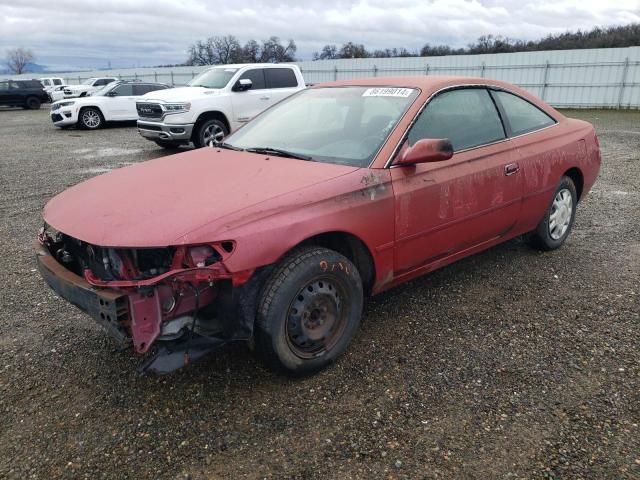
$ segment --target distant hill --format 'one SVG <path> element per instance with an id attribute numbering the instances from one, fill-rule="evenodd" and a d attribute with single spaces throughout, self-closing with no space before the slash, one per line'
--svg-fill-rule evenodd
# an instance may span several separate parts
<path id="1" fill-rule="evenodd" d="M 25 73 L 43 73 L 48 71 L 48 66 L 35 63 L 28 63 Z M 0 63 L 0 74 L 11 74 L 14 73 L 10 71 L 5 63 Z"/>

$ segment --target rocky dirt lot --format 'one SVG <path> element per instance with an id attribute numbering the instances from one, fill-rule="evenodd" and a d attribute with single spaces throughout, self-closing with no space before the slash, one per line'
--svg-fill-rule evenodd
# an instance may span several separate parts
<path id="1" fill-rule="evenodd" d="M 54 129 L 45 110 L 0 109 L 0 272 L 0 478 L 136 478 L 298 478 L 467 478 L 640 479 L 640 112 L 576 111 L 566 112 L 596 124 L 603 153 L 602 173 L 592 193 L 578 209 L 576 226 L 567 244 L 557 252 L 540 254 L 519 238 L 370 300 L 366 306 L 362 328 L 348 352 L 336 365 L 313 377 L 296 381 L 269 373 L 244 346 L 230 347 L 201 363 L 167 377 L 138 377 L 133 354 L 116 351 L 108 336 L 83 313 L 56 297 L 44 284 L 35 269 L 31 244 L 41 223 L 39 212 L 49 198 L 72 184 L 114 168 L 166 154 L 153 144 L 142 139 L 130 125 L 93 132 Z"/>

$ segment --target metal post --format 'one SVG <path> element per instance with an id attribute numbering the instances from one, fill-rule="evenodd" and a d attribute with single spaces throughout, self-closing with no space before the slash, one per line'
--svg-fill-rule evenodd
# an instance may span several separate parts
<path id="1" fill-rule="evenodd" d="M 377 77 L 378 69 L 378 68 L 375 64 L 373 67 L 373 77 Z"/>
<path id="2" fill-rule="evenodd" d="M 192 79 L 195 78 L 195 72 L 192 71 L 191 73 L 192 75 Z"/>
<path id="3" fill-rule="evenodd" d="M 78 78 L 78 84 L 81 84 L 81 79 L 79 75 Z"/>
<path id="4" fill-rule="evenodd" d="M 624 65 L 621 82 L 618 99 L 617 105 L 617 109 L 620 109 L 622 104 L 627 74 L 629 66 L 629 57 L 626 57 L 625 60 Z"/>
<path id="5" fill-rule="evenodd" d="M 481 78 L 484 78 L 485 76 L 485 70 L 486 66 L 484 61 L 483 60 L 481 67 L 481 75 L 480 73 Z"/>
<path id="6" fill-rule="evenodd" d="M 158 80 L 158 76 L 157 71 L 154 71 L 154 80 L 157 84 Z"/>
<path id="7" fill-rule="evenodd" d="M 337 81 L 338 74 L 338 70 L 337 66 L 334 66 L 334 81 Z"/>
<path id="8" fill-rule="evenodd" d="M 429 75 L 430 67 L 430 66 L 428 63 L 425 68 L 425 75 Z"/>
<path id="9" fill-rule="evenodd" d="M 545 96 L 546 88 L 548 84 L 548 80 L 549 70 L 550 65 L 549 61 L 546 61 L 545 65 L 542 88 L 540 98 L 545 101 Z"/>
<path id="10" fill-rule="evenodd" d="M 173 86 L 175 85 L 174 80 L 174 73 L 175 72 L 171 71 L 171 85 Z"/>
<path id="11" fill-rule="evenodd" d="M 137 82 L 138 79 L 137 72 L 134 72 L 134 77 Z"/>

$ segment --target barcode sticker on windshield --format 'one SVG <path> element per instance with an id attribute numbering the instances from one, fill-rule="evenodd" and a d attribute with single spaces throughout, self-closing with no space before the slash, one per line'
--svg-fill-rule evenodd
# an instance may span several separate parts
<path id="1" fill-rule="evenodd" d="M 376 88 L 370 88 L 365 91 L 362 96 L 365 97 L 401 97 L 405 98 L 411 95 L 413 90 L 408 88 L 401 88 L 381 87 Z"/>

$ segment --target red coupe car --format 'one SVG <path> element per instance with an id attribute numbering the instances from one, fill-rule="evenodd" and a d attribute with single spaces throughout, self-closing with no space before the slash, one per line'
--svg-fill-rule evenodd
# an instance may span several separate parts
<path id="1" fill-rule="evenodd" d="M 597 137 L 591 124 L 566 117 L 527 92 L 504 82 L 478 78 L 426 76 L 354 80 L 314 86 L 283 100 L 225 139 L 218 147 L 195 150 L 137 164 L 95 177 L 61 193 L 46 205 L 36 248 L 38 267 L 46 282 L 60 295 L 87 312 L 121 342 L 146 355 L 141 370 L 165 373 L 180 367 L 231 341 L 249 341 L 272 368 L 299 375 L 323 368 L 343 352 L 358 329 L 364 298 L 519 235 L 528 234 L 538 249 L 549 250 L 561 247 L 572 229 L 577 206 L 595 182 L 601 162 Z"/>

